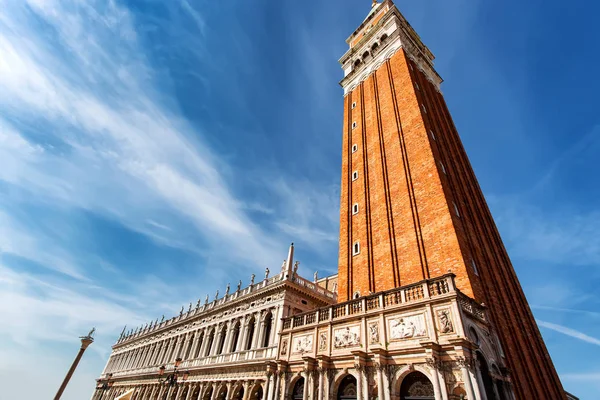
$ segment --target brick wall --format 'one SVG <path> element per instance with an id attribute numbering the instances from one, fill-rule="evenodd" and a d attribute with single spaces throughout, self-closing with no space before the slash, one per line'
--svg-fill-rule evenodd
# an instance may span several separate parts
<path id="1" fill-rule="evenodd" d="M 560 382 L 465 152 L 442 95 L 433 86 L 401 50 L 345 97 L 341 197 L 339 273 L 339 301 L 345 301 L 358 292 L 363 295 L 384 290 L 453 272 L 456 276 L 457 287 L 464 293 L 487 305 L 500 338 L 515 385 L 516 396 L 520 399 L 561 399 L 565 396 Z M 352 247 L 355 242 L 360 242 L 360 254 L 353 256 Z M 353 216 L 352 204 L 358 204 L 359 212 Z M 358 172 L 358 179 L 353 181 L 353 171 Z"/>

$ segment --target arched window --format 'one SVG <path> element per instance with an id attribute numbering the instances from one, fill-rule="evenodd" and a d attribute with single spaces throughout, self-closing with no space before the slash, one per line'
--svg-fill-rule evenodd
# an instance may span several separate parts
<path id="1" fill-rule="evenodd" d="M 488 399 L 495 399 L 494 388 L 494 384 L 490 374 L 489 368 L 487 362 L 483 356 L 480 352 L 476 352 L 476 356 L 481 375 L 483 382 L 484 389 Z"/>
<path id="2" fill-rule="evenodd" d="M 292 400 L 301 400 L 303 399 L 304 387 L 304 378 L 300 377 L 296 382 L 293 389 L 292 394 Z"/>
<path id="3" fill-rule="evenodd" d="M 379 46 L 380 45 L 376 42 L 371 46 L 371 50 L 372 52 L 376 50 Z"/>
<path id="4" fill-rule="evenodd" d="M 264 321 L 265 326 L 264 331 L 264 336 L 263 340 L 262 347 L 268 347 L 270 343 L 271 330 L 272 320 L 272 314 L 268 313 L 265 318 L 265 323 Z"/>
<path id="5" fill-rule="evenodd" d="M 226 335 L 227 332 L 226 325 L 224 325 L 219 336 L 219 341 L 216 354 L 220 355 L 221 353 L 222 355 L 224 347 Z"/>
<path id="6" fill-rule="evenodd" d="M 240 325 L 239 320 L 235 325 L 233 329 L 233 335 L 232 340 L 230 346 L 229 352 L 234 352 L 238 350 L 237 347 L 237 343 L 239 339 L 240 331 Z"/>
<path id="7" fill-rule="evenodd" d="M 354 62 L 354 65 L 355 69 L 356 67 L 360 66 L 361 62 L 361 61 L 362 60 L 358 59 Z"/>
<path id="8" fill-rule="evenodd" d="M 368 51 L 365 51 L 362 56 L 363 60 L 367 58 L 370 54 Z"/>
<path id="9" fill-rule="evenodd" d="M 186 360 L 190 357 L 193 344 L 195 336 L 193 333 L 188 340 L 188 345 L 187 350 L 185 353 L 185 355 L 184 360 Z"/>
<path id="10" fill-rule="evenodd" d="M 383 34 L 380 39 L 381 42 L 384 42 L 388 37 L 388 35 L 387 34 Z"/>
<path id="11" fill-rule="evenodd" d="M 203 342 L 204 338 L 204 332 L 202 332 L 201 334 L 200 332 L 200 337 L 199 337 L 197 346 L 195 350 L 195 353 L 193 358 L 195 359 L 199 357 Z"/>
<path id="12" fill-rule="evenodd" d="M 254 320 L 253 316 L 248 325 L 248 331 L 247 340 L 245 346 L 245 350 L 250 350 L 251 348 L 254 334 L 255 326 L 255 318 Z"/>
<path id="13" fill-rule="evenodd" d="M 407 375 L 402 382 L 400 392 L 400 396 L 401 400 L 435 400 L 434 390 L 433 385 L 425 375 L 420 372 L 415 371 Z"/>
<path id="14" fill-rule="evenodd" d="M 338 390 L 337 399 L 340 400 L 357 400 L 357 383 L 356 378 L 352 375 L 346 375 L 340 383 Z"/>
<path id="15" fill-rule="evenodd" d="M 204 356 L 209 356 L 213 344 L 215 332 L 213 329 L 209 334 L 208 338 L 206 339 L 208 340 L 207 345 L 205 349 L 205 353 Z"/>

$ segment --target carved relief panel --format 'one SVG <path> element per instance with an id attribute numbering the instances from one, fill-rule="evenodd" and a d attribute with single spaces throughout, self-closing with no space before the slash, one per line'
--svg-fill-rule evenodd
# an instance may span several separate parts
<path id="1" fill-rule="evenodd" d="M 389 328 L 389 335 L 390 339 L 395 340 L 407 339 L 427 336 L 427 330 L 425 316 L 424 314 L 418 314 L 416 315 L 410 315 L 394 317 L 388 320 Z"/>
<path id="2" fill-rule="evenodd" d="M 378 322 L 372 322 L 368 324 L 368 329 L 369 343 L 371 344 L 375 344 L 380 343 L 379 324 Z"/>
<path id="3" fill-rule="evenodd" d="M 320 331 L 319 334 L 318 350 L 321 351 L 326 351 L 327 349 L 327 342 L 328 336 L 326 331 Z"/>
<path id="4" fill-rule="evenodd" d="M 313 334 L 303 335 L 294 337 L 292 342 L 293 346 L 292 348 L 292 352 L 301 354 L 312 351 L 313 339 Z"/>
<path id="5" fill-rule="evenodd" d="M 334 344 L 335 348 L 340 348 L 347 347 L 356 346 L 360 345 L 360 326 L 356 325 L 357 326 L 348 326 L 343 328 L 339 328 L 334 330 Z"/>
<path id="6" fill-rule="evenodd" d="M 453 321 L 452 314 L 449 308 L 443 308 L 435 311 L 437 328 L 440 333 L 445 334 L 454 333 L 454 326 Z"/>

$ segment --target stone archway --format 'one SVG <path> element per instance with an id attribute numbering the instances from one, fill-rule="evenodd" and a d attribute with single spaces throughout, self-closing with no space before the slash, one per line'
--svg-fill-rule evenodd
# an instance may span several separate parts
<path id="1" fill-rule="evenodd" d="M 244 388 L 242 384 L 239 384 L 232 388 L 232 391 L 231 400 L 243 400 L 244 396 Z"/>
<path id="2" fill-rule="evenodd" d="M 205 391 L 202 397 L 203 400 L 210 400 L 212 396 L 214 388 L 211 384 Z"/>
<path id="3" fill-rule="evenodd" d="M 357 400 L 358 396 L 357 395 L 357 380 L 353 375 L 349 374 L 343 378 L 339 384 L 336 397 L 337 400 Z"/>
<path id="4" fill-rule="evenodd" d="M 228 391 L 227 386 L 226 384 L 221 384 L 217 389 L 217 394 L 215 398 L 217 400 L 226 400 L 227 398 Z"/>
<path id="5" fill-rule="evenodd" d="M 261 400 L 265 397 L 264 396 L 263 388 L 261 384 L 257 383 L 250 389 L 249 394 L 248 400 Z"/>
<path id="6" fill-rule="evenodd" d="M 414 371 L 405 376 L 400 387 L 400 400 L 435 400 L 435 397 L 433 385 L 426 375 L 418 371 Z"/>
<path id="7" fill-rule="evenodd" d="M 292 389 L 290 398 L 292 399 L 290 400 L 302 400 L 304 391 L 305 380 L 302 376 L 296 380 L 296 381 Z"/>

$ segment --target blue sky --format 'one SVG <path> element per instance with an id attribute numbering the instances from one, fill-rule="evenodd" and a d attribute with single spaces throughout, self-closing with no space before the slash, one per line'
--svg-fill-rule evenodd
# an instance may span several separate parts
<path id="1" fill-rule="evenodd" d="M 181 306 L 249 276 L 278 268 L 294 240 L 303 275 L 334 273 L 337 267 L 338 204 L 342 110 L 341 70 L 336 60 L 346 51 L 345 39 L 369 12 L 370 0 L 293 1 L 123 0 L 102 1 L 0 0 L 0 320 L 0 382 L 7 397 L 44 398 L 54 393 L 77 350 L 78 337 L 96 325 L 97 340 L 88 351 L 63 398 L 69 400 L 87 398 L 123 325 L 134 326 L 177 313 Z M 600 7 L 583 1 L 402 1 L 399 7 L 437 57 L 436 68 L 445 80 L 443 91 L 565 388 L 585 399 L 595 399 L 600 391 L 600 218 L 597 157 L 600 153 L 600 125 L 597 96 L 600 84 L 595 72 L 600 56 L 596 50 L 600 34 L 595 18 Z"/>

